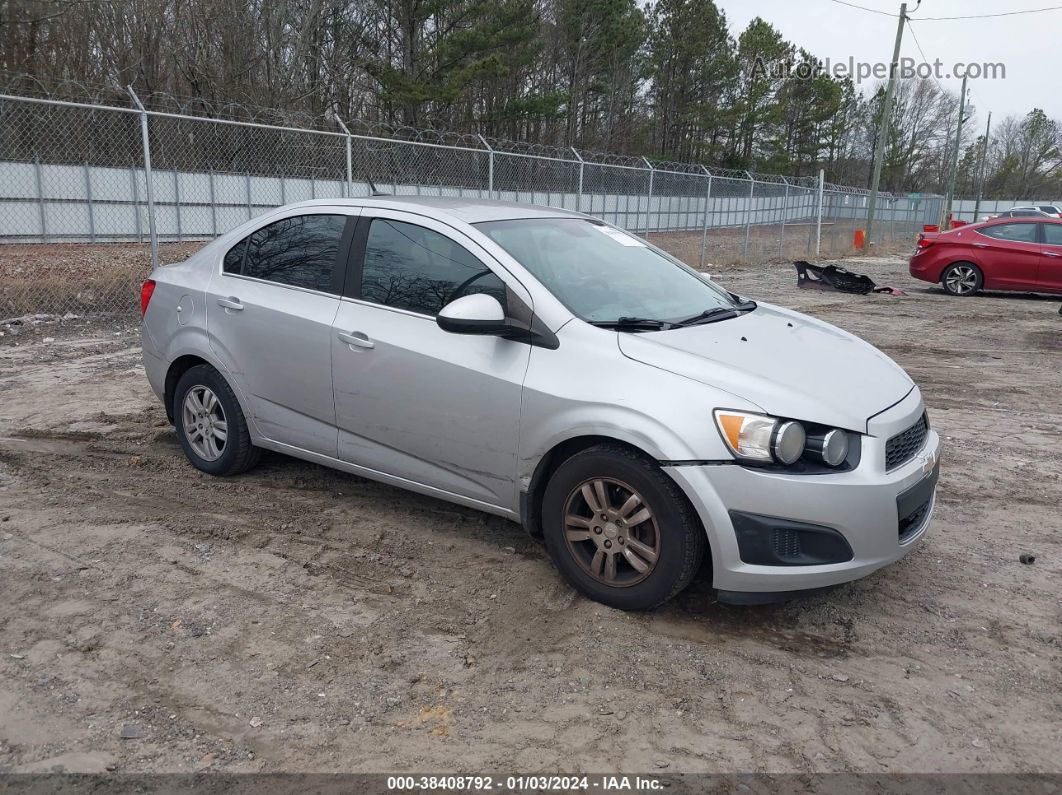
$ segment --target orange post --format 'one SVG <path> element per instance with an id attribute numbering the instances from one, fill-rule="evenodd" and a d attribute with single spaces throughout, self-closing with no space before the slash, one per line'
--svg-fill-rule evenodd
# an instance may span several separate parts
<path id="1" fill-rule="evenodd" d="M 865 231 L 862 229 L 856 229 L 854 232 L 854 247 L 857 249 L 863 249 L 865 242 Z"/>

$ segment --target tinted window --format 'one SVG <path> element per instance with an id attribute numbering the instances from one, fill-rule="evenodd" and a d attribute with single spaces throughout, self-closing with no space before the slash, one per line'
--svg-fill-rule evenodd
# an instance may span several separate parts
<path id="1" fill-rule="evenodd" d="M 225 273 L 234 273 L 238 274 L 242 272 L 244 254 L 247 240 L 246 237 L 228 251 L 223 260 L 223 269 Z"/>
<path id="2" fill-rule="evenodd" d="M 364 261 L 361 296 L 364 300 L 434 316 L 445 305 L 456 298 L 474 293 L 489 293 L 505 304 L 505 284 L 481 262 L 462 247 L 445 236 L 416 225 L 385 219 L 373 219 L 370 226 Z"/>
<path id="3" fill-rule="evenodd" d="M 1042 224 L 1043 229 L 1045 236 L 1045 243 L 1051 245 L 1062 245 L 1062 224 Z"/>
<path id="4" fill-rule="evenodd" d="M 978 231 L 983 235 L 1003 240 L 1033 243 L 1036 239 L 1036 223 L 1009 223 L 983 228 Z"/>
<path id="5" fill-rule="evenodd" d="M 1038 209 L 1043 212 L 1051 214 L 1056 214 L 1059 212 L 1057 208 L 1053 206 L 1040 206 Z"/>
<path id="6" fill-rule="evenodd" d="M 339 244 L 346 218 L 338 215 L 307 215 L 283 219 L 260 229 L 247 238 L 247 250 L 241 271 L 243 275 L 287 285 L 332 292 L 332 277 Z M 235 247 L 229 254 L 235 254 Z"/>

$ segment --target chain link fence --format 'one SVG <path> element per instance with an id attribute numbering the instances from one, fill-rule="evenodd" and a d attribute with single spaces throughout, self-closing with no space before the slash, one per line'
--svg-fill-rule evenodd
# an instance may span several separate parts
<path id="1" fill-rule="evenodd" d="M 138 287 L 154 263 L 180 261 L 205 242 L 274 207 L 303 200 L 369 196 L 374 189 L 394 194 L 489 198 L 561 207 L 594 215 L 644 237 L 694 265 L 852 253 L 854 232 L 866 222 L 868 191 L 826 184 L 815 178 L 793 178 L 486 139 L 476 136 L 397 130 L 392 137 L 358 126 L 354 132 L 338 120 L 303 128 L 147 110 L 131 92 L 134 107 L 126 108 L 0 94 L 0 266 L 0 319 L 29 314 L 135 313 Z M 879 196 L 874 246 L 880 250 L 911 243 L 923 224 L 936 223 L 940 210 L 940 196 Z"/>

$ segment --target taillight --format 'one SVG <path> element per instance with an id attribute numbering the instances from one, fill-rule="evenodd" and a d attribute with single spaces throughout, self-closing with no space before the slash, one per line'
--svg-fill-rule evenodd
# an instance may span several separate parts
<path id="1" fill-rule="evenodd" d="M 917 243 L 917 245 L 920 250 L 925 249 L 933 245 L 934 241 L 925 237 L 925 236 L 920 234 Z"/>
<path id="2" fill-rule="evenodd" d="M 157 283 L 153 280 L 149 279 L 142 284 L 140 299 L 140 306 L 142 318 L 146 313 L 147 309 Z"/>

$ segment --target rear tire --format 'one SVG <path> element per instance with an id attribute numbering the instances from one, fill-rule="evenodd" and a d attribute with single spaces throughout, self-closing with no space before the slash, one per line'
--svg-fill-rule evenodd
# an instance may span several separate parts
<path id="1" fill-rule="evenodd" d="M 542 526 L 546 548 L 560 572 L 577 590 L 594 600 L 622 610 L 643 610 L 658 606 L 678 594 L 688 585 L 700 566 L 707 546 L 704 530 L 681 490 L 653 461 L 626 447 L 609 444 L 589 448 L 564 461 L 553 473 L 545 489 L 542 508 Z"/>
<path id="2" fill-rule="evenodd" d="M 942 272 L 940 282 L 946 293 L 958 297 L 969 297 L 980 291 L 983 285 L 983 275 L 980 269 L 972 263 L 966 262 L 957 262 L 950 265 Z"/>
<path id="3" fill-rule="evenodd" d="M 175 389 L 172 409 L 179 441 L 187 457 L 194 466 L 202 471 L 215 476 L 228 476 L 245 472 L 257 463 L 262 450 L 252 445 L 246 419 L 231 387 L 216 368 L 203 364 L 191 368 L 182 375 Z"/>

